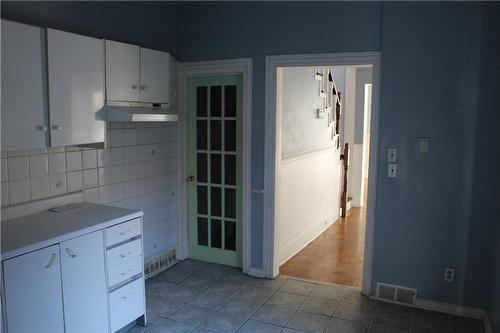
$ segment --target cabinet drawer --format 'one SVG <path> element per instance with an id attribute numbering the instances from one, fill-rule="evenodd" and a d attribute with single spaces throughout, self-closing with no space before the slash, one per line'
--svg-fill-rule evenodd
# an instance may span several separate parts
<path id="1" fill-rule="evenodd" d="M 111 331 L 114 332 L 136 319 L 140 316 L 144 314 L 144 289 L 143 279 L 140 278 L 112 292 L 109 297 L 110 307 L 110 311 Z"/>
<path id="2" fill-rule="evenodd" d="M 106 229 L 106 243 L 107 247 L 108 247 L 126 240 L 132 238 L 141 234 L 141 226 L 140 219 L 136 219 L 134 220 L 128 221 Z"/>
<path id="3" fill-rule="evenodd" d="M 111 249 L 107 251 L 107 263 L 108 267 L 113 267 L 123 263 L 131 259 L 142 255 L 142 243 L 140 238 L 135 240 L 124 244 Z"/>
<path id="4" fill-rule="evenodd" d="M 142 256 L 140 256 L 125 262 L 121 264 L 111 268 L 108 271 L 108 279 L 109 287 L 112 287 L 142 272 L 143 268 Z"/>

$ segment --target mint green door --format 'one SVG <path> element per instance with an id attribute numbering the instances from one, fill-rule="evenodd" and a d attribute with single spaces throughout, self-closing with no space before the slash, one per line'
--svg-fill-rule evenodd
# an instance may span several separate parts
<path id="1" fill-rule="evenodd" d="M 187 131 L 188 177 L 187 181 L 188 195 L 188 215 L 189 257 L 205 261 L 240 267 L 242 260 L 242 217 L 242 77 L 238 75 L 191 78 L 187 80 Z"/>

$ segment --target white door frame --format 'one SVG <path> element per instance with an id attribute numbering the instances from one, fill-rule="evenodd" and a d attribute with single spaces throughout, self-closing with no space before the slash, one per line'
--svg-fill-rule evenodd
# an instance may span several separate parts
<path id="1" fill-rule="evenodd" d="M 188 78 L 208 76 L 241 74 L 243 78 L 243 131 L 242 136 L 243 142 L 242 163 L 243 173 L 242 186 L 242 269 L 245 274 L 249 270 L 251 248 L 250 235 L 250 214 L 251 150 L 251 128 L 252 76 L 252 58 L 235 59 L 179 63 L 180 88 L 178 119 L 178 172 L 178 235 L 177 258 L 184 259 L 188 257 L 188 246 L 187 187 L 186 183 L 187 173 L 187 129 L 186 90 Z"/>
<path id="2" fill-rule="evenodd" d="M 276 105 L 277 89 L 277 81 L 276 76 L 278 67 L 306 66 L 332 66 L 373 65 L 373 79 L 370 156 L 368 190 L 369 196 L 366 218 L 365 243 L 363 273 L 362 294 L 370 295 L 371 290 L 373 250 L 376 198 L 378 157 L 379 147 L 379 108 L 381 52 L 354 52 L 349 53 L 315 54 L 266 56 L 265 127 L 265 174 L 263 252 L 263 268 L 266 273 L 267 277 L 276 277 L 279 273 L 278 240 L 278 219 L 276 207 L 278 183 L 280 151 L 281 147 L 280 138 L 276 133 L 281 133 L 281 122 L 279 118 Z"/>

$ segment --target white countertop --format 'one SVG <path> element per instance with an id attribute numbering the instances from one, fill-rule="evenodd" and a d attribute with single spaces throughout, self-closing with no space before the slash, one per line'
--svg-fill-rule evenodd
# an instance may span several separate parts
<path id="1" fill-rule="evenodd" d="M 1 221 L 1 259 L 4 260 L 41 248 L 116 224 L 135 218 L 141 217 L 144 212 L 135 210 L 89 203 L 83 203 L 83 206 L 62 212 L 57 213 L 48 211 L 44 211 L 34 214 L 11 219 L 9 220 Z"/>

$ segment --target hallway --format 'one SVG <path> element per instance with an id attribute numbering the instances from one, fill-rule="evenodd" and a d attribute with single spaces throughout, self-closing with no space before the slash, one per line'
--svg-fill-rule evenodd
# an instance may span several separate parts
<path id="1" fill-rule="evenodd" d="M 361 287 L 364 250 L 366 207 L 361 208 L 350 208 L 347 218 L 341 218 L 326 230 L 297 254 L 280 267 L 280 274 L 307 279 L 356 287 Z"/>

